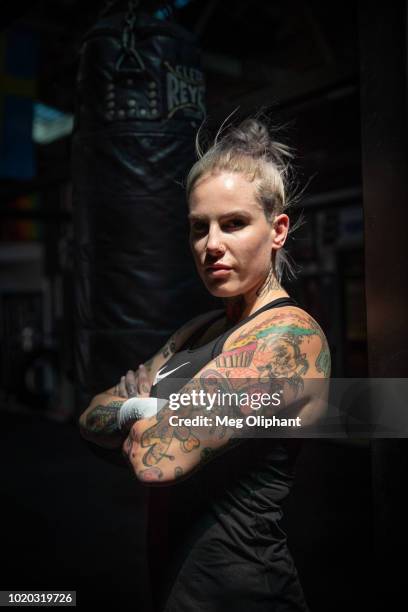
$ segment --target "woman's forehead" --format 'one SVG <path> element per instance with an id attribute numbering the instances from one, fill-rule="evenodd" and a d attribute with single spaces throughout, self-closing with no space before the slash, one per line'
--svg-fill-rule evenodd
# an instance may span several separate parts
<path id="1" fill-rule="evenodd" d="M 249 181 L 243 174 L 230 172 L 219 172 L 215 174 L 208 174 L 199 179 L 193 189 L 190 195 L 190 209 L 205 206 L 218 204 L 220 206 L 224 204 L 228 205 L 240 203 L 238 204 L 251 207 L 257 207 L 257 203 L 255 191 L 256 186 L 255 181 Z"/>
<path id="2" fill-rule="evenodd" d="M 254 188 L 254 181 L 249 179 L 244 173 L 227 170 L 214 170 L 214 171 L 206 173 L 198 179 L 193 189 L 196 190 L 200 188 L 209 189 L 220 189 L 229 191 L 233 191 L 234 189 L 243 187 L 249 189 Z"/>

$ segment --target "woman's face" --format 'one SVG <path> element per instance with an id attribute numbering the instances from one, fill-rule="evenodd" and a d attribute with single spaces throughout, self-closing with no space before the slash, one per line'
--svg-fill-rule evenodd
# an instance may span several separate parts
<path id="1" fill-rule="evenodd" d="M 276 217 L 273 224 L 267 220 L 262 207 L 255 199 L 255 182 L 249 182 L 243 174 L 224 172 L 206 175 L 197 182 L 191 193 L 189 205 L 190 235 L 190 244 L 199 274 L 208 290 L 217 297 L 231 297 L 248 293 L 261 285 L 270 271 L 272 251 L 283 245 L 287 234 L 288 216 L 283 214 Z"/>

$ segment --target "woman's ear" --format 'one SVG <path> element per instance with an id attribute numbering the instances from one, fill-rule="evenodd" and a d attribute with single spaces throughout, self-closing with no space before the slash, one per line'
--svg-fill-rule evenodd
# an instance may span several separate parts
<path id="1" fill-rule="evenodd" d="M 275 250 L 282 248 L 286 240 L 289 231 L 290 221 L 288 215 L 283 213 L 278 215 L 274 218 L 272 232 L 272 237 L 273 241 L 272 248 Z"/>

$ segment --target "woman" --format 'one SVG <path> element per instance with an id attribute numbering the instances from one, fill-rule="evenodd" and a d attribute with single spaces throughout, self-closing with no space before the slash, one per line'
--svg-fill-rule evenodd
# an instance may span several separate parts
<path id="1" fill-rule="evenodd" d="M 237 127 L 228 127 L 203 156 L 198 147 L 199 158 L 187 177 L 191 247 L 199 274 L 210 294 L 224 299 L 225 308 L 198 316 L 175 333 L 161 351 L 135 373 L 129 371 L 117 387 L 95 397 L 79 421 L 85 438 L 108 448 L 121 448 L 140 483 L 178 485 L 170 488 L 171 498 L 154 516 L 154 530 L 168 522 L 167 590 L 162 605 L 165 612 L 233 610 L 257 611 L 295 611 L 307 609 L 280 523 L 282 501 L 289 491 L 297 448 L 296 439 L 233 439 L 237 421 L 218 421 L 196 426 L 181 418 L 209 415 L 208 405 L 193 400 L 213 389 L 254 397 L 255 392 L 282 393 L 282 401 L 278 408 L 266 408 L 265 414 L 294 414 L 308 426 L 319 416 L 322 397 L 316 392 L 305 392 L 308 380 L 327 380 L 330 374 L 330 354 L 324 334 L 316 322 L 291 299 L 279 282 L 287 262 L 283 249 L 289 228 L 287 188 L 287 148 L 271 139 L 266 125 L 258 119 L 247 119 Z M 251 407 L 236 404 L 226 409 L 218 403 L 212 407 L 211 414 L 237 419 L 251 413 Z M 167 400 L 182 392 L 188 400 L 175 412 Z M 157 566 L 153 571 L 153 586 L 157 585 Z M 152 408 L 152 403 L 158 396 L 164 401 Z"/>

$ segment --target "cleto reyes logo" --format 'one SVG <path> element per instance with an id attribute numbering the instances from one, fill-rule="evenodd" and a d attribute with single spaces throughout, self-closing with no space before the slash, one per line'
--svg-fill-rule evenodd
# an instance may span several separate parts
<path id="1" fill-rule="evenodd" d="M 184 109 L 189 109 L 191 114 L 198 117 L 204 117 L 205 113 L 205 106 L 204 102 L 205 88 L 203 74 L 200 70 L 186 66 L 178 65 L 172 67 L 169 62 L 163 62 L 167 70 L 166 80 L 168 117 L 172 117 L 177 111 Z"/>

